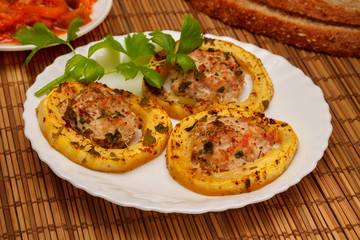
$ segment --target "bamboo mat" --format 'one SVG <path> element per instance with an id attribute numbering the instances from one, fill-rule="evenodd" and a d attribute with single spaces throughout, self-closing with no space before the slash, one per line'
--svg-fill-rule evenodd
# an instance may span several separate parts
<path id="1" fill-rule="evenodd" d="M 360 233 L 360 59 L 352 58 L 338 58 L 299 49 L 281 43 L 272 39 L 250 33 L 244 30 L 230 27 L 193 9 L 189 3 L 183 0 L 166 1 L 162 0 L 115 0 L 111 12 L 99 27 L 74 42 L 75 47 L 100 39 L 108 34 L 117 35 L 159 29 L 180 30 L 182 18 L 188 13 L 198 19 L 204 32 L 232 37 L 241 41 L 254 44 L 286 58 L 290 63 L 299 68 L 321 88 L 330 107 L 333 129 L 328 148 L 314 171 L 301 180 L 298 184 L 266 201 L 238 209 L 200 214 L 181 214 L 177 213 L 165 214 L 153 211 L 144 211 L 134 208 L 118 206 L 98 197 L 94 197 L 58 177 L 39 158 L 24 135 L 22 114 L 26 91 L 33 83 L 37 75 L 58 56 L 67 53 L 68 49 L 61 46 L 53 47 L 40 51 L 34 58 L 27 68 L 22 65 L 29 52 L 4 52 L 0 53 L 0 196 L 0 239 L 306 239 L 360 239 Z"/>

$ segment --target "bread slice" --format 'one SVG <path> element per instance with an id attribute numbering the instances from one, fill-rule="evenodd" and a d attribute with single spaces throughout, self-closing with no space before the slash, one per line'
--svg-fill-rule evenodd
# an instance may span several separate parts
<path id="1" fill-rule="evenodd" d="M 348 24 L 355 25 L 360 25 L 360 0 L 280 0 L 257 0 L 259 1 L 268 4 L 268 5 L 305 16 L 310 17 L 324 21 L 336 23 Z"/>
<path id="2" fill-rule="evenodd" d="M 251 0 L 190 0 L 191 4 L 197 9 L 212 17 L 219 19 L 230 25 L 245 28 L 255 33 L 271 37 L 281 41 L 299 47 L 338 56 L 355 57 L 360 57 L 360 27 L 345 25 L 337 25 L 302 17 L 296 14 L 292 14 L 269 6 L 260 2 Z"/>

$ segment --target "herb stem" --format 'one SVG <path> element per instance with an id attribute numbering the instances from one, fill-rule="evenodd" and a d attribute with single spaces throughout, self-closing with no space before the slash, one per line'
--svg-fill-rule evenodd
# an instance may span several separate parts
<path id="1" fill-rule="evenodd" d="M 57 78 L 46 85 L 36 92 L 35 91 L 35 96 L 40 97 L 40 96 L 61 83 L 65 82 L 66 79 L 71 76 L 70 72 L 68 72 L 63 75 Z"/>
<path id="2" fill-rule="evenodd" d="M 104 71 L 104 75 L 105 75 L 117 72 L 117 69 L 115 68 L 110 70 L 109 70 L 105 72 Z"/>
<path id="3" fill-rule="evenodd" d="M 155 65 L 161 63 L 166 62 L 166 59 L 164 59 L 159 61 L 151 63 L 150 63 L 144 66 L 146 66 L 147 67 Z"/>
<path id="4" fill-rule="evenodd" d="M 75 49 L 73 47 L 69 42 L 66 42 L 66 44 L 71 50 L 74 54 L 75 56 L 76 54 Z"/>

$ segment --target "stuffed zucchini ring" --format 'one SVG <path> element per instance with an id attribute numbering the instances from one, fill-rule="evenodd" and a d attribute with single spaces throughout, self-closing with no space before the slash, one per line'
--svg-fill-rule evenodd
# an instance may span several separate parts
<path id="1" fill-rule="evenodd" d="M 42 133 L 52 147 L 74 162 L 93 170 L 108 172 L 125 172 L 133 169 L 151 160 L 160 155 L 166 146 L 168 138 L 172 129 L 172 124 L 166 112 L 147 98 L 141 98 L 123 90 L 113 89 L 99 83 L 89 83 L 67 82 L 52 90 L 48 96 L 41 101 L 37 109 L 37 115 Z M 142 135 L 137 137 L 139 141 L 135 143 L 131 143 L 136 135 Z"/>
<path id="2" fill-rule="evenodd" d="M 231 104 L 243 110 L 262 112 L 268 107 L 273 95 L 273 89 L 272 82 L 261 62 L 258 58 L 249 52 L 234 44 L 226 41 L 204 38 L 203 44 L 188 55 L 193 59 L 196 65 L 195 69 L 185 72 L 177 65 L 173 66 L 169 62 L 164 62 L 150 66 L 154 70 L 160 73 L 165 80 L 170 75 L 171 83 L 171 92 L 163 87 L 160 89 L 152 87 L 143 80 L 143 94 L 156 102 L 166 110 L 170 117 L 177 119 L 181 119 L 192 114 L 224 105 Z M 250 74 L 253 84 L 252 90 L 247 100 L 238 103 L 238 97 L 241 93 L 244 82 L 244 72 Z M 159 51 L 150 62 L 155 62 L 165 58 L 165 51 Z"/>
<path id="3" fill-rule="evenodd" d="M 275 180 L 285 171 L 295 155 L 298 145 L 298 137 L 289 124 L 265 117 L 263 113 L 245 112 L 231 108 L 220 108 L 195 114 L 183 119 L 173 130 L 167 146 L 167 167 L 170 174 L 175 180 L 185 187 L 197 193 L 205 195 L 228 195 L 248 192 L 258 189 Z"/>

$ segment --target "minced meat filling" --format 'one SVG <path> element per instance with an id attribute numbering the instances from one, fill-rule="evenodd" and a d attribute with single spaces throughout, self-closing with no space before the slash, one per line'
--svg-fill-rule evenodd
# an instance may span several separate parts
<path id="1" fill-rule="evenodd" d="M 130 108 L 129 104 L 123 100 L 122 96 L 112 91 L 105 87 L 92 87 L 84 91 L 83 91 L 76 95 L 68 101 L 67 106 L 64 110 L 64 120 L 74 129 L 90 139 L 97 144 L 103 147 L 110 148 L 125 148 L 130 143 L 136 132 L 140 127 L 141 121 L 135 113 Z"/>
<path id="2" fill-rule="evenodd" d="M 244 75 L 239 64 L 231 53 L 228 53 L 217 50 L 209 49 L 205 51 L 197 49 L 188 55 L 193 59 L 196 65 L 196 68 L 187 72 L 182 71 L 179 67 L 175 67 L 170 70 L 171 88 L 175 95 L 186 97 L 200 101 L 220 101 L 235 102 L 240 94 L 244 83 Z"/>
<path id="3" fill-rule="evenodd" d="M 193 138 L 192 161 L 194 165 L 206 171 L 211 172 L 227 171 L 232 169 L 236 169 L 241 167 L 247 163 L 252 162 L 262 157 L 263 157 L 275 148 L 274 146 L 278 140 L 275 131 L 271 132 L 267 132 L 255 124 L 250 122 L 248 118 L 237 119 L 229 117 L 220 117 L 212 116 L 204 121 L 198 121 L 192 130 L 194 133 Z"/>

